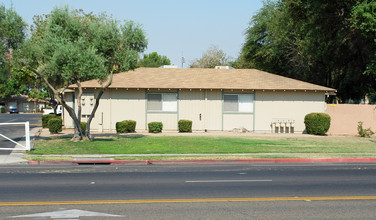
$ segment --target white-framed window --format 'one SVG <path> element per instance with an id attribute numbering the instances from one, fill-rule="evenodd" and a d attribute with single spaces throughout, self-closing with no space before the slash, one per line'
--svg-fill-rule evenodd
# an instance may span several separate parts
<path id="1" fill-rule="evenodd" d="M 147 94 L 147 110 L 150 111 L 155 111 L 172 112 L 176 112 L 177 110 L 177 94 L 175 93 L 151 93 Z"/>
<path id="2" fill-rule="evenodd" d="M 224 94 L 224 112 L 232 112 L 249 113 L 253 113 L 254 98 L 254 94 Z"/>

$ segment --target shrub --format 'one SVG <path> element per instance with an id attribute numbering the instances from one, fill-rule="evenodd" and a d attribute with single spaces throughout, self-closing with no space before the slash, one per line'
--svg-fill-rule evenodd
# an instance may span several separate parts
<path id="1" fill-rule="evenodd" d="M 358 123 L 357 131 L 358 129 L 358 134 L 362 137 L 367 137 L 367 138 L 371 137 L 374 133 L 370 128 L 364 129 L 363 127 L 363 123 L 364 122 L 360 121 Z"/>
<path id="2" fill-rule="evenodd" d="M 192 121 L 190 120 L 179 120 L 178 122 L 178 126 L 179 132 L 191 132 L 192 130 Z"/>
<path id="3" fill-rule="evenodd" d="M 162 122 L 152 122 L 148 123 L 148 125 L 149 133 L 158 133 L 162 131 L 163 127 L 163 126 Z"/>
<path id="4" fill-rule="evenodd" d="M 83 131 L 84 133 L 86 129 L 87 122 L 80 122 L 81 127 Z"/>
<path id="5" fill-rule="evenodd" d="M 1 108 L 0 112 L 1 110 L 1 113 L 6 113 L 6 112 L 5 108 Z"/>
<path id="6" fill-rule="evenodd" d="M 53 114 L 50 114 L 46 115 L 42 115 L 42 127 L 44 128 L 48 128 L 48 124 L 49 120 L 54 118 L 61 119 L 61 116 L 57 116 Z"/>
<path id="7" fill-rule="evenodd" d="M 331 119 L 329 115 L 324 113 L 309 113 L 311 114 L 307 114 L 304 119 L 304 123 L 306 128 L 306 132 L 309 134 L 318 135 L 323 135 L 329 130 L 330 126 L 330 121 Z"/>
<path id="8" fill-rule="evenodd" d="M 119 122 L 117 122 L 116 125 L 116 132 L 119 133 L 125 133 L 126 131 L 126 123 L 123 121 Z"/>
<path id="9" fill-rule="evenodd" d="M 53 118 L 48 121 L 48 123 L 49 131 L 53 134 L 55 134 L 62 131 L 62 120 L 58 118 Z"/>
<path id="10" fill-rule="evenodd" d="M 123 120 L 125 121 L 117 122 L 116 125 L 116 129 L 117 133 L 122 133 L 135 132 L 136 125 L 136 121 L 132 120 Z"/>

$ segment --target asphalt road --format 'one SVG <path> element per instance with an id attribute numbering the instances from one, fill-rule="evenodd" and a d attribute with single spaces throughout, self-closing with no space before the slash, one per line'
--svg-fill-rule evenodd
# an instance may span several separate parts
<path id="1" fill-rule="evenodd" d="M 19 216 L 23 219 L 34 219 L 30 216 L 22 217 L 21 215 L 49 212 L 57 218 L 62 218 L 57 211 L 62 212 L 71 219 L 84 219 L 85 211 L 99 212 L 91 215 L 90 219 L 116 218 L 139 219 L 259 219 L 373 219 L 376 214 L 376 164 L 248 164 L 246 165 L 232 165 L 138 166 L 66 166 L 0 167 L 0 218 Z M 99 217 L 100 213 L 105 213 L 118 216 Z M 17 202 L 28 202 L 23 205 Z"/>
<path id="2" fill-rule="evenodd" d="M 0 114 L 0 123 L 5 123 L 24 122 L 29 121 L 30 125 L 30 129 L 34 128 L 35 127 L 41 126 L 41 114 Z M 25 129 L 24 125 L 1 125 L 0 128 L 0 134 L 1 134 L 17 142 L 17 141 L 21 140 L 21 138 L 25 136 Z M 0 148 L 14 148 L 15 144 L 8 140 L 0 136 Z M 4 155 L 5 154 L 9 154 L 12 152 L 9 150 L 0 150 L 0 154 Z"/>

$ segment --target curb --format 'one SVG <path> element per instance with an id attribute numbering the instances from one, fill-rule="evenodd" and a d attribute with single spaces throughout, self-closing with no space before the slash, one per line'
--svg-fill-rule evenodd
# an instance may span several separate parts
<path id="1" fill-rule="evenodd" d="M 205 160 L 78 160 L 56 161 L 29 161 L 28 164 L 31 165 L 136 165 L 169 164 L 218 164 L 220 163 L 225 164 L 231 163 L 236 164 L 259 163 L 339 163 L 343 162 L 347 163 L 352 162 L 356 163 L 369 162 L 376 162 L 376 158 L 332 158 L 328 159 L 244 159 L 222 160 L 209 159 Z"/>

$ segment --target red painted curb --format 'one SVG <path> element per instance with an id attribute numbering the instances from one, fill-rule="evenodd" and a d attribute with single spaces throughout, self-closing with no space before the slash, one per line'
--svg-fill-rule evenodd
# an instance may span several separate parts
<path id="1" fill-rule="evenodd" d="M 119 164 L 128 165 L 163 164 L 203 164 L 226 163 L 320 163 L 324 162 L 328 163 L 351 162 L 376 162 L 376 158 L 328 158 L 326 159 L 239 159 L 225 160 L 227 159 L 219 160 L 212 159 L 202 160 L 199 159 L 195 160 L 83 160 L 61 161 L 29 161 L 28 165 L 92 165 L 99 164 L 106 165 L 104 164 L 112 165 Z"/>

